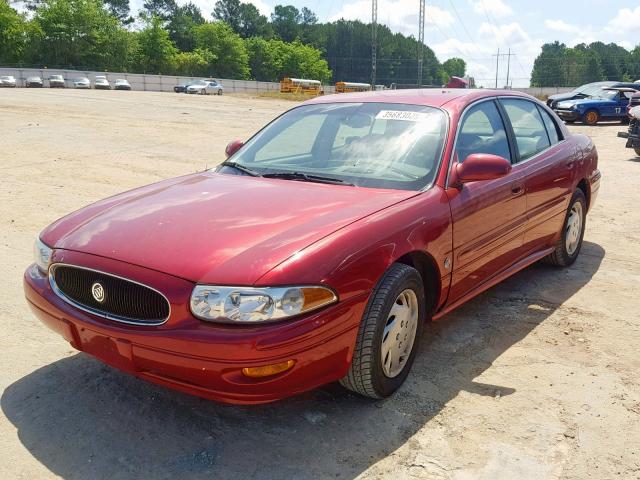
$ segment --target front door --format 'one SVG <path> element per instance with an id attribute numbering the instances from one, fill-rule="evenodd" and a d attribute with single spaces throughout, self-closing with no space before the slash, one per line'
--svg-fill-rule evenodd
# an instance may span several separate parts
<path id="1" fill-rule="evenodd" d="M 453 223 L 453 271 L 448 303 L 454 302 L 521 258 L 526 220 L 526 208 L 524 178 L 521 172 L 513 171 L 506 176 L 495 180 L 471 182 L 459 188 L 450 185 L 446 190 L 449 198 Z M 454 156 L 454 162 L 462 162 L 471 153 L 484 153 L 498 155 L 511 161 L 515 158 L 507 136 L 504 122 L 495 100 L 488 100 L 476 104 L 467 110 L 461 121 Z"/>

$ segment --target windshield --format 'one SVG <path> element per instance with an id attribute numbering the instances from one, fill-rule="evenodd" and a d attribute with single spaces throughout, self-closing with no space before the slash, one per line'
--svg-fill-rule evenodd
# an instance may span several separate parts
<path id="1" fill-rule="evenodd" d="M 198 81 L 196 81 L 189 84 L 191 86 L 203 86 L 207 85 L 207 82 L 200 80 Z"/>
<path id="2" fill-rule="evenodd" d="M 54 75 L 50 77 L 52 78 L 50 79 L 55 80 L 62 80 L 62 76 L 58 75 Z"/>
<path id="3" fill-rule="evenodd" d="M 240 151 L 229 160 L 251 169 L 260 174 L 271 174 L 279 172 L 295 172 L 329 177 L 362 187 L 420 190 L 432 182 L 441 158 L 447 127 L 447 118 L 444 113 L 436 108 L 404 104 L 370 103 L 336 103 L 302 106 L 289 111 L 266 127 L 250 140 Z"/>
<path id="4" fill-rule="evenodd" d="M 587 84 L 577 89 L 574 93 L 578 93 L 583 94 L 589 96 L 598 96 L 602 93 L 602 88 L 612 84 L 615 82 L 595 82 L 597 83 Z"/>

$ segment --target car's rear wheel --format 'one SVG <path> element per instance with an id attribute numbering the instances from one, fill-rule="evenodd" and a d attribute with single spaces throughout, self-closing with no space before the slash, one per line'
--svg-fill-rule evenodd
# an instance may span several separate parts
<path id="1" fill-rule="evenodd" d="M 586 222 L 586 216 L 587 208 L 585 196 L 581 189 L 577 189 L 573 195 L 566 216 L 561 234 L 554 251 L 545 258 L 546 262 L 556 266 L 564 267 L 573 264 L 578 256 L 582 245 Z"/>
<path id="2" fill-rule="evenodd" d="M 386 273 L 375 288 L 366 307 L 359 329 L 352 361 L 349 372 L 339 381 L 344 387 L 359 394 L 373 398 L 383 398 L 390 395 L 401 386 L 408 374 L 416 354 L 425 319 L 425 296 L 422 278 L 416 269 L 403 264 L 394 264 Z"/>
<path id="3" fill-rule="evenodd" d="M 598 123 L 599 119 L 599 115 L 597 111 L 595 110 L 590 110 L 585 113 L 585 114 L 583 118 L 584 119 L 584 123 L 588 125 L 595 125 Z"/>
<path id="4" fill-rule="evenodd" d="M 219 89 L 217 92 L 218 95 L 222 95 L 223 93 L 222 89 Z"/>
<path id="5" fill-rule="evenodd" d="M 636 147 L 635 149 L 634 147 L 634 150 L 636 154 L 636 155 L 640 157 L 640 147 Z"/>

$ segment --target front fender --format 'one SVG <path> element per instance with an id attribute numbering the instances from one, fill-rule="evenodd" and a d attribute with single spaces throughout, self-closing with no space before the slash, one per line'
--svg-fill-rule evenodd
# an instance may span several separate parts
<path id="1" fill-rule="evenodd" d="M 436 266 L 442 287 L 438 295 L 438 306 L 444 301 L 450 284 L 451 262 L 445 262 L 445 258 L 451 258 L 452 244 L 452 231 L 451 216 L 447 196 L 439 186 L 357 221 L 329 235 L 300 251 L 278 265 L 258 280 L 257 285 L 325 284 L 336 290 L 340 298 L 344 300 L 371 291 L 391 264 L 408 253 L 423 252 L 430 256 Z"/>

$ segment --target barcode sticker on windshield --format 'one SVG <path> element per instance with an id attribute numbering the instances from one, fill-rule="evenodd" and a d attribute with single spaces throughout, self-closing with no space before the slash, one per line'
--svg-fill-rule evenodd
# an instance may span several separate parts
<path id="1" fill-rule="evenodd" d="M 427 120 L 430 116 L 430 114 L 424 112 L 406 111 L 386 110 L 382 110 L 376 115 L 375 119 L 390 120 L 400 120 L 414 122 L 419 122 Z"/>

